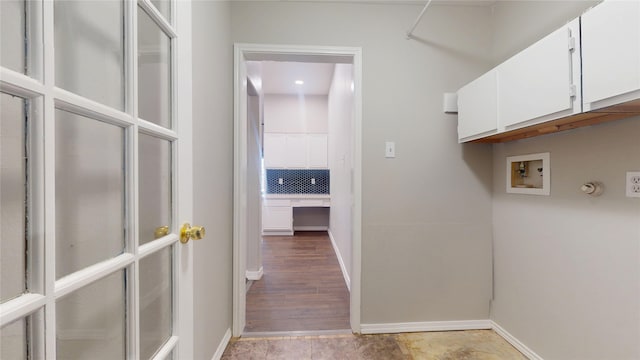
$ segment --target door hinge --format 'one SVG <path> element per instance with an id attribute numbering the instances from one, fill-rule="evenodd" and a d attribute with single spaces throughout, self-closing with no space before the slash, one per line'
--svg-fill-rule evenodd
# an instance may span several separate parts
<path id="1" fill-rule="evenodd" d="M 577 89 L 575 85 L 570 85 L 570 97 L 574 97 L 577 96 Z"/>
<path id="2" fill-rule="evenodd" d="M 571 51 L 575 50 L 576 44 L 576 38 L 574 37 L 570 37 L 569 40 L 568 47 L 570 51 Z"/>

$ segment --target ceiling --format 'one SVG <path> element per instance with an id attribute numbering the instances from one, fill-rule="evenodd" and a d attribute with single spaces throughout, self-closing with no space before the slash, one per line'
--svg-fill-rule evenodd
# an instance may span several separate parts
<path id="1" fill-rule="evenodd" d="M 261 83 L 264 94 L 293 94 L 316 95 L 328 95 L 332 80 L 335 64 L 331 63 L 313 63 L 291 62 L 261 61 Z M 301 85 L 295 84 L 295 80 L 301 80 L 305 83 Z"/>

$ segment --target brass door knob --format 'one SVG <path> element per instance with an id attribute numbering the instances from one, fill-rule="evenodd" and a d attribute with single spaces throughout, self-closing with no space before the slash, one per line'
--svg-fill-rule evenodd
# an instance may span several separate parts
<path id="1" fill-rule="evenodd" d="M 169 226 L 162 226 L 155 229 L 154 234 L 155 239 L 157 239 L 165 236 L 169 234 Z"/>
<path id="2" fill-rule="evenodd" d="M 194 240 L 198 240 L 202 239 L 205 235 L 205 228 L 201 226 L 192 226 L 188 223 L 184 223 L 181 229 L 181 234 L 180 239 L 181 243 L 186 244 L 190 239 Z"/>

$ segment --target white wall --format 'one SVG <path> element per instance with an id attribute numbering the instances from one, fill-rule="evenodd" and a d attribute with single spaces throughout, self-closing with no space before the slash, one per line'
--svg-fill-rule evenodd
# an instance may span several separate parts
<path id="1" fill-rule="evenodd" d="M 352 254 L 352 194 L 353 154 L 354 100 L 352 88 L 353 74 L 353 66 L 349 64 L 336 64 L 328 98 L 328 127 L 329 133 L 328 144 L 331 192 L 330 231 L 332 237 L 338 250 L 338 254 L 347 273 L 347 279 L 351 278 Z"/>
<path id="2" fill-rule="evenodd" d="M 550 33 L 556 29 L 579 16 L 582 12 L 600 2 L 602 0 L 521 0 L 519 1 L 498 1 L 493 7 L 493 28 L 492 59 L 496 65 L 502 62 Z"/>
<path id="3" fill-rule="evenodd" d="M 233 178 L 233 123 L 232 112 L 233 80 L 232 45 L 230 39 L 230 7 L 228 2 L 210 1 L 193 1 L 193 80 L 194 202 L 194 223 L 205 226 L 207 230 L 206 237 L 194 245 L 194 329 L 195 359 L 211 359 L 218 345 L 232 322 L 232 254 Z"/>
<path id="4" fill-rule="evenodd" d="M 327 95 L 286 95 L 266 94 L 264 97 L 264 115 L 265 133 L 327 133 Z"/>
<path id="5" fill-rule="evenodd" d="M 442 113 L 442 93 L 455 90 L 490 67 L 489 54 L 491 45 L 490 8 L 434 5 L 426 14 L 416 31 L 419 40 L 406 40 L 404 33 L 421 10 L 421 5 L 343 4 L 328 3 L 240 1 L 232 3 L 232 41 L 252 43 L 357 46 L 363 48 L 363 160 L 362 323 L 390 323 L 446 320 L 487 319 L 489 312 L 491 269 L 491 147 L 482 145 L 458 145 L 455 117 Z M 384 158 L 384 140 L 396 140 L 397 156 L 393 161 Z"/>
<path id="6" fill-rule="evenodd" d="M 260 182 L 262 170 L 261 163 L 262 159 L 261 129 L 261 96 L 250 81 L 247 86 L 254 89 L 249 92 L 247 99 L 247 114 L 248 118 L 247 135 L 247 226 L 246 230 L 247 242 L 247 261 L 246 265 L 247 271 L 259 271 L 262 266 L 261 251 L 261 231 L 262 227 L 261 216 L 261 189 Z"/>
<path id="7" fill-rule="evenodd" d="M 491 318 L 544 359 L 640 359 L 640 201 L 624 197 L 625 171 L 640 169 L 640 117 L 494 146 L 494 210 L 495 299 L 492 308 Z M 561 1 L 555 2 L 498 2 L 494 10 L 495 37 L 494 50 L 497 60 L 509 56 L 578 15 L 594 2 Z M 551 152 L 551 196 L 505 194 L 505 157 L 539 152 Z M 606 191 L 601 197 L 593 198 L 581 193 L 579 186 L 589 180 L 603 181 Z"/>

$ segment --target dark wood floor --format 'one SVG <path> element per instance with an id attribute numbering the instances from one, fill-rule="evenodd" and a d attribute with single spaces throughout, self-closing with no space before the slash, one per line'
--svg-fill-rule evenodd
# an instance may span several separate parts
<path id="1" fill-rule="evenodd" d="M 246 304 L 246 332 L 337 330 L 350 329 L 349 318 L 349 294 L 336 256 L 326 232 L 296 232 L 295 236 L 267 236 L 263 238 L 262 250 L 264 275 L 262 279 L 253 283 L 247 293 Z"/>

